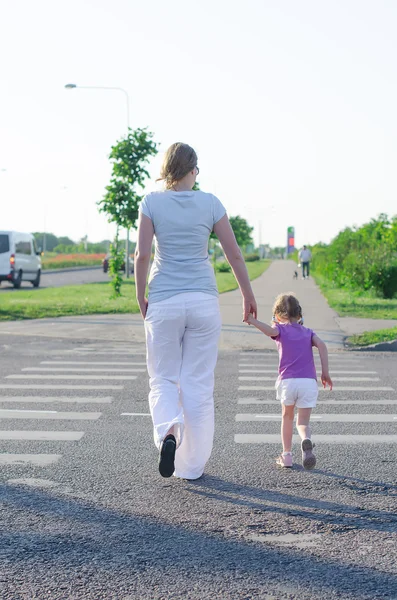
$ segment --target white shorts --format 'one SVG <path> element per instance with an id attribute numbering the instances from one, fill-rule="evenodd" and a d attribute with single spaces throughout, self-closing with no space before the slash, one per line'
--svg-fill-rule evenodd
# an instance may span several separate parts
<path id="1" fill-rule="evenodd" d="M 287 406 L 295 405 L 298 408 L 313 408 L 316 406 L 318 395 L 318 385 L 316 380 L 309 378 L 292 378 L 290 379 L 281 380 L 276 383 L 277 399 L 281 401 L 281 403 Z"/>

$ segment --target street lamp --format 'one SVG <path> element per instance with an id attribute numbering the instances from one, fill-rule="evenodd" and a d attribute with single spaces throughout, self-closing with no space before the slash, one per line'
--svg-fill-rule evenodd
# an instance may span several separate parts
<path id="1" fill-rule="evenodd" d="M 121 92 L 125 95 L 126 105 L 127 127 L 127 135 L 130 127 L 130 103 L 129 96 L 126 90 L 122 88 L 118 87 L 94 86 L 81 86 L 73 83 L 69 83 L 65 85 L 65 89 L 81 89 L 104 90 L 117 91 Z M 130 276 L 130 268 L 129 245 L 129 228 L 127 228 L 126 253 L 126 277 L 129 278 Z"/>

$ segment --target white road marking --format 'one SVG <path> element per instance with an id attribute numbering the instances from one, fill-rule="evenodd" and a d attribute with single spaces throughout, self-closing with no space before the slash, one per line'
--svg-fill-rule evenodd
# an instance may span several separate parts
<path id="1" fill-rule="evenodd" d="M 44 467 L 58 462 L 62 455 L 56 454 L 10 454 L 0 453 L 0 464 L 28 465 L 32 465 Z"/>
<path id="2" fill-rule="evenodd" d="M 133 380 L 137 379 L 137 376 L 133 376 L 127 375 L 123 376 L 103 375 L 62 375 L 23 375 L 17 374 L 19 375 L 9 375 L 5 377 L 5 379 L 22 380 L 44 379 L 59 380 L 65 379 L 68 380 L 128 380 Z"/>
<path id="3" fill-rule="evenodd" d="M 397 435 L 323 435 L 319 434 L 312 438 L 314 442 L 328 444 L 364 444 L 362 445 L 385 443 L 396 444 L 397 440 Z M 233 439 L 236 443 L 251 444 L 280 444 L 280 434 L 236 434 Z M 299 443 L 298 437 L 294 435 L 294 442 Z"/>
<path id="4" fill-rule="evenodd" d="M 7 419 L 41 419 L 64 420 L 96 420 L 101 417 L 102 413 L 98 412 L 75 412 L 47 411 L 33 410 L 11 409 L 0 409 L 0 418 Z"/>
<path id="5" fill-rule="evenodd" d="M 0 430 L 0 440 L 20 440 L 55 441 L 78 441 L 84 436 L 84 432 L 64 431 L 48 431 L 26 430 Z"/>
<path id="6" fill-rule="evenodd" d="M 343 391 L 358 391 L 363 392 L 386 391 L 394 391 L 394 388 L 390 387 L 378 387 L 344 386 L 339 386 L 333 389 L 331 393 Z M 274 386 L 267 387 L 263 386 L 239 386 L 238 389 L 240 391 L 276 391 Z M 325 391 L 330 392 L 328 388 L 325 390 L 321 387 L 319 387 L 319 391 Z"/>
<path id="7" fill-rule="evenodd" d="M 354 382 L 375 381 L 380 381 L 380 377 L 332 377 L 332 381 L 350 381 Z M 240 376 L 237 378 L 241 381 L 273 381 L 275 377 L 249 376 Z"/>
<path id="8" fill-rule="evenodd" d="M 149 416 L 150 418 L 151 414 L 149 413 L 130 413 L 126 412 L 128 413 L 121 413 L 121 416 Z"/>
<path id="9" fill-rule="evenodd" d="M 41 365 L 53 365 L 51 366 L 60 365 L 88 365 L 97 366 L 95 365 L 104 366 L 146 366 L 146 362 L 117 362 L 119 361 L 114 362 L 104 361 L 103 362 L 93 361 L 88 362 L 84 361 L 68 361 L 54 360 L 52 361 L 41 361 Z"/>
<path id="10" fill-rule="evenodd" d="M 88 391 L 97 390 L 123 390 L 125 386 L 117 385 L 70 385 L 66 384 L 62 385 L 50 384 L 51 385 L 43 384 L 2 384 L 0 390 L 11 390 L 20 389 L 18 390 L 27 389 L 34 389 L 43 391 L 50 390 L 90 390 Z M 1 394 L 0 399 L 1 401 Z"/>
<path id="11" fill-rule="evenodd" d="M 63 396 L 0 396 L 0 403 L 58 403 L 78 403 L 83 404 L 88 403 L 108 404 L 112 403 L 113 397 L 91 397 L 89 396 L 85 397 Z"/>
<path id="12" fill-rule="evenodd" d="M 320 421 L 333 423 L 334 422 L 365 423 L 393 422 L 397 417 L 391 414 L 379 413 L 381 414 L 359 414 L 344 413 L 340 414 L 330 414 L 312 415 L 311 419 Z M 270 414 L 261 414 L 247 413 L 245 414 L 237 414 L 235 418 L 236 422 L 258 421 L 259 420 L 264 421 L 268 420 L 272 421 L 277 420 L 281 420 L 281 414 L 274 415 Z"/>
<path id="13" fill-rule="evenodd" d="M 322 399 L 317 406 L 328 405 L 372 405 L 370 406 L 379 405 L 381 406 L 386 405 L 397 405 L 397 398 L 394 400 L 331 400 Z M 245 405 L 276 405 L 280 406 L 280 400 L 264 400 L 253 398 L 238 398 L 238 404 Z"/>
<path id="14" fill-rule="evenodd" d="M 376 375 L 378 371 L 366 371 L 344 370 L 336 370 L 332 369 L 331 372 L 332 376 L 336 374 L 337 375 L 369 375 L 373 374 Z M 247 369 L 239 369 L 239 373 L 253 373 L 270 374 L 274 374 L 276 377 L 279 369 L 277 368 L 269 370 L 259 369 Z"/>
<path id="15" fill-rule="evenodd" d="M 71 354 L 84 356 L 103 355 L 108 355 L 106 356 L 115 355 L 120 355 L 125 357 L 128 356 L 145 356 L 147 352 L 141 352 L 107 351 L 97 351 L 93 352 L 92 350 L 91 352 L 76 350 L 72 350 L 74 351 L 69 351 L 66 353 Z"/>
<path id="16" fill-rule="evenodd" d="M 21 372 L 83 372 L 87 373 L 96 372 L 103 373 L 107 371 L 114 373 L 126 373 L 147 372 L 146 368 L 117 368 L 111 367 L 106 368 L 104 367 L 98 368 L 62 367 L 55 367 L 31 367 L 23 368 Z"/>

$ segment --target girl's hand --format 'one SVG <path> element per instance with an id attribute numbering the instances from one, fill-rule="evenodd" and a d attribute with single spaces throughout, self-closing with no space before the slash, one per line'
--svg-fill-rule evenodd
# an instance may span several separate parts
<path id="1" fill-rule="evenodd" d="M 257 316 L 257 304 L 254 297 L 252 296 L 250 297 L 243 297 L 243 322 L 248 322 L 248 317 L 249 319 L 250 313 L 256 320 Z"/>
<path id="2" fill-rule="evenodd" d="M 321 375 L 321 381 L 324 388 L 325 389 L 328 383 L 330 390 L 331 391 L 332 391 L 333 385 L 332 381 L 330 377 L 329 373 L 324 373 L 324 371 Z"/>
<path id="3" fill-rule="evenodd" d="M 250 325 L 252 325 L 255 321 L 255 320 L 252 314 L 250 313 L 248 316 L 247 320 L 245 322 Z"/>
<path id="4" fill-rule="evenodd" d="M 143 319 L 147 318 L 146 317 L 147 312 L 148 308 L 148 301 L 146 297 L 141 300 L 138 300 L 138 302 L 141 314 Z"/>

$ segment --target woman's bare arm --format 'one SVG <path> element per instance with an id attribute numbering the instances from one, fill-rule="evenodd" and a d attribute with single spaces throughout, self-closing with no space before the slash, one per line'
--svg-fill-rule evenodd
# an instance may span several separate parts
<path id="1" fill-rule="evenodd" d="M 243 297 L 243 320 L 245 321 L 250 313 L 257 317 L 257 306 L 252 289 L 244 259 L 238 245 L 227 215 L 225 215 L 214 225 L 214 231 L 220 242 L 226 258 L 231 267 L 238 284 Z"/>
<path id="2" fill-rule="evenodd" d="M 140 212 L 138 224 L 138 238 L 135 253 L 134 267 L 136 291 L 136 296 L 143 318 L 145 318 L 148 304 L 146 297 L 146 288 L 147 278 L 151 255 L 154 232 L 153 224 L 150 218 Z"/>

